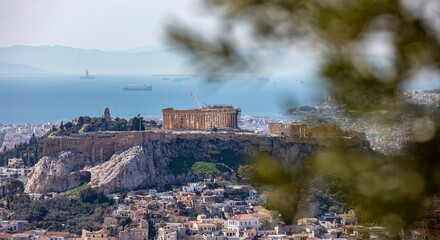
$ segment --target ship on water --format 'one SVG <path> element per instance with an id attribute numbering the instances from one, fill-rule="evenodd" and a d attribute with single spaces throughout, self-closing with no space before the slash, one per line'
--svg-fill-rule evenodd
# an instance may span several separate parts
<path id="1" fill-rule="evenodd" d="M 255 79 L 262 81 L 268 81 L 271 79 L 267 76 L 263 75 L 264 76 L 257 76 L 257 78 Z"/>
<path id="2" fill-rule="evenodd" d="M 123 90 L 128 91 L 152 91 L 152 86 L 150 85 L 123 85 Z"/>
<path id="3" fill-rule="evenodd" d="M 95 75 L 89 75 L 89 73 L 87 69 L 85 72 L 85 75 L 81 76 L 79 76 L 79 79 L 95 79 Z"/>

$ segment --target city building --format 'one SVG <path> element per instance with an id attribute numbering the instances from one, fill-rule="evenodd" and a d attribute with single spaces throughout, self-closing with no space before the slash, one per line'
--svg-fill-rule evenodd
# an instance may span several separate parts
<path id="1" fill-rule="evenodd" d="M 138 228 L 134 228 L 130 229 L 129 225 L 128 227 L 127 225 L 124 231 L 119 232 L 119 240 L 148 240 L 148 223 L 146 220 L 142 219 L 139 224 Z"/>
<path id="2" fill-rule="evenodd" d="M 19 158 L 11 158 L 13 159 L 8 159 L 8 167 L 15 168 L 25 167 L 24 166 L 24 164 L 23 159 Z"/>
<path id="3" fill-rule="evenodd" d="M 23 220 L 4 220 L 6 221 L 2 221 L 2 229 L 5 230 L 9 230 L 15 232 L 22 232 L 25 228 L 28 222 Z"/>
<path id="4" fill-rule="evenodd" d="M 110 239 L 108 236 L 108 230 L 106 229 L 102 229 L 98 231 L 88 231 L 84 229 L 82 231 L 82 238 L 85 240 L 106 240 Z"/>
<path id="5" fill-rule="evenodd" d="M 258 232 L 259 228 L 259 219 L 252 216 L 253 215 L 247 214 L 241 214 L 232 217 L 228 219 L 228 229 L 233 230 L 243 231 L 245 229 L 255 228 Z"/>

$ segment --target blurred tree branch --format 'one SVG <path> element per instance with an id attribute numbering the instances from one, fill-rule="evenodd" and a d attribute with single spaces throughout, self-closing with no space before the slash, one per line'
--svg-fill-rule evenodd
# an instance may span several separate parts
<path id="1" fill-rule="evenodd" d="M 397 97 L 399 91 L 420 71 L 426 68 L 438 73 L 440 69 L 440 1 L 434 0 L 411 1 L 407 0 L 206 0 L 207 11 L 222 11 L 222 20 L 226 27 L 233 27 L 235 23 L 245 23 L 251 26 L 253 39 L 261 43 L 294 45 L 298 41 L 307 42 L 321 53 L 325 60 L 321 68 L 321 75 L 328 84 L 330 92 L 343 108 L 364 113 L 387 109 L 387 114 L 377 117 L 378 124 L 389 124 L 390 129 L 395 127 L 402 115 L 414 115 L 413 138 L 401 154 L 394 156 L 381 156 L 360 150 L 356 151 L 350 147 L 329 139 L 330 146 L 307 159 L 294 164 L 286 165 L 269 156 L 257 157 L 254 180 L 258 183 L 273 186 L 274 192 L 269 205 L 280 210 L 284 217 L 291 220 L 304 213 L 304 203 L 314 181 L 330 178 L 333 185 L 345 194 L 351 206 L 356 208 L 364 221 L 378 222 L 387 226 L 392 236 L 396 236 L 421 216 L 420 210 L 425 199 L 440 192 L 440 136 L 438 111 L 428 112 Z M 202 70 L 208 73 L 236 72 L 257 66 L 248 63 L 251 58 L 239 54 L 230 35 L 226 33 L 218 40 L 203 39 L 197 31 L 179 27 L 170 27 L 168 33 L 169 41 L 187 51 Z M 366 55 L 372 43 L 386 45 L 391 55 L 387 64 L 379 64 Z"/>

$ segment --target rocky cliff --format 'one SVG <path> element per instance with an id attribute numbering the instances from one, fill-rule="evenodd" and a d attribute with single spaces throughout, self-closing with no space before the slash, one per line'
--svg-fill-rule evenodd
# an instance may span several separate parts
<path id="1" fill-rule="evenodd" d="M 30 174 L 30 178 L 25 188 L 25 192 L 34 192 L 38 193 L 51 192 L 60 192 L 81 185 L 81 184 L 90 180 L 90 172 L 82 171 L 83 169 L 93 165 L 89 158 L 83 156 L 77 151 L 72 150 L 68 151 L 64 151 L 41 158 L 35 166 Z"/>
<path id="2" fill-rule="evenodd" d="M 174 181 L 174 177 L 167 168 L 167 163 L 164 158 L 154 158 L 144 146 L 135 146 L 121 153 L 114 154 L 109 161 L 98 165 L 88 170 L 90 172 L 91 176 L 90 182 L 93 187 L 101 188 L 109 192 L 114 192 L 134 189 Z"/>
<path id="3" fill-rule="evenodd" d="M 228 140 L 205 136 L 201 139 L 196 138 L 186 139 L 178 137 L 168 141 L 154 140 L 149 140 L 140 145 L 125 150 L 117 151 L 108 161 L 95 162 L 73 150 L 62 150 L 42 158 L 34 168 L 27 185 L 25 191 L 29 193 L 35 192 L 40 193 L 53 191 L 60 192 L 80 185 L 85 182 L 90 182 L 92 187 L 103 188 L 107 193 L 161 185 L 168 183 L 177 183 L 191 180 L 194 176 L 187 172 L 195 161 L 206 161 L 224 164 L 231 168 L 235 168 L 249 160 L 252 156 L 261 151 L 267 152 L 289 161 L 293 161 L 303 155 L 311 153 L 318 145 L 310 143 L 287 142 L 281 138 L 263 136 L 257 141 L 249 141 L 245 139 L 232 139 Z"/>

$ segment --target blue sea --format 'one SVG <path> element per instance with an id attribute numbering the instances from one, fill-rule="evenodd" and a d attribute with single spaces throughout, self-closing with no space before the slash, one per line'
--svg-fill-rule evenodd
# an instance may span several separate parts
<path id="1" fill-rule="evenodd" d="M 259 79 L 255 77 L 222 76 L 218 82 L 210 83 L 203 77 L 194 76 L 180 81 L 164 80 L 163 76 L 155 75 L 97 75 L 95 79 L 78 79 L 78 75 L 0 75 L 0 121 L 3 125 L 16 124 L 20 125 L 28 123 L 35 124 L 71 120 L 79 116 L 101 116 L 105 108 L 109 106 L 112 117 L 124 117 L 161 115 L 161 110 L 165 108 L 183 109 L 198 108 L 197 103 L 191 93 L 191 89 L 193 89 L 202 105 L 212 105 L 219 104 L 236 106 L 241 108 L 241 114 L 257 117 L 269 117 L 277 119 L 290 118 L 281 114 L 291 107 L 301 105 L 314 105 L 327 96 L 319 78 L 315 77 L 281 76 L 271 76 L 267 79 Z M 133 85 L 152 85 L 153 91 L 123 91 L 122 86 L 126 84 Z"/>

